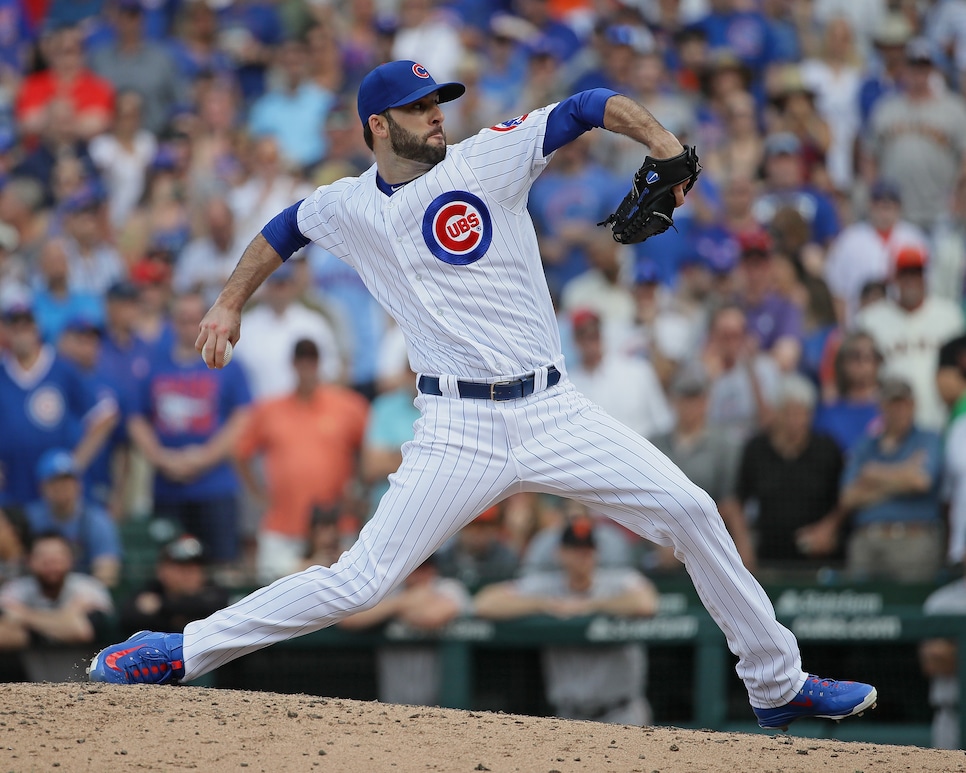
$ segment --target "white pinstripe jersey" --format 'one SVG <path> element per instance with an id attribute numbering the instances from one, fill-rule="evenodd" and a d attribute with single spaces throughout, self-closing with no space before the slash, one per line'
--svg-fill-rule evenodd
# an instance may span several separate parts
<path id="1" fill-rule="evenodd" d="M 526 208 L 530 186 L 549 161 L 542 151 L 546 122 L 552 105 L 483 131 L 448 148 L 445 160 L 388 196 L 377 188 L 375 166 L 356 178 L 345 178 L 318 189 L 298 207 L 298 227 L 304 235 L 355 268 L 374 297 L 395 318 L 406 337 L 411 365 L 416 372 L 485 381 L 519 376 L 551 363 L 562 364 L 559 334 L 531 220 Z"/>

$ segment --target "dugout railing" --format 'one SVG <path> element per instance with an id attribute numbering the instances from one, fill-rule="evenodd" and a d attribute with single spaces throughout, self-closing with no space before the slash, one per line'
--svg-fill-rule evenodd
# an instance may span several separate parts
<path id="1" fill-rule="evenodd" d="M 228 687 L 282 690 L 277 674 L 287 660 L 296 658 L 290 691 L 330 695 L 325 680 L 337 679 L 343 665 L 376 647 L 409 646 L 416 642 L 433 642 L 439 649 L 443 672 L 441 706 L 472 709 L 515 707 L 479 703 L 481 688 L 491 695 L 527 676 L 532 680 L 535 657 L 515 666 L 519 653 L 534 653 L 547 644 L 598 646 L 620 642 L 642 642 L 650 653 L 649 693 L 658 723 L 718 730 L 758 731 L 723 635 L 692 593 L 673 588 L 662 594 L 662 613 L 650 619 L 621 619 L 598 616 L 568 620 L 544 617 L 495 622 L 470 617 L 458 619 L 437 634 L 420 633 L 394 622 L 373 631 L 351 632 L 334 627 L 285 642 L 232 663 L 214 674 L 210 683 Z M 920 609 L 927 588 L 876 585 L 833 589 L 798 586 L 768 586 L 780 620 L 797 634 L 806 666 L 819 673 L 873 681 L 880 686 L 879 708 L 860 720 L 840 723 L 800 722 L 792 726 L 792 735 L 926 746 L 930 744 L 928 682 L 919 671 L 916 650 L 920 640 L 942 636 L 959 641 L 960 681 L 966 681 L 966 616 L 925 616 Z M 663 717 L 662 705 L 687 690 L 688 716 Z M 500 658 L 503 664 L 486 671 L 486 661 Z M 966 739 L 966 712 L 962 713 L 962 737 Z M 375 697 L 364 692 L 340 697 Z"/>

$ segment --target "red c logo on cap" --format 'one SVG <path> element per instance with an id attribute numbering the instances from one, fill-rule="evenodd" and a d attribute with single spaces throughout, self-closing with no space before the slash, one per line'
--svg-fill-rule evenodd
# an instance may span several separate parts
<path id="1" fill-rule="evenodd" d="M 423 65 L 414 62 L 412 69 L 413 73 L 419 78 L 428 79 L 430 76 L 427 70 Z"/>

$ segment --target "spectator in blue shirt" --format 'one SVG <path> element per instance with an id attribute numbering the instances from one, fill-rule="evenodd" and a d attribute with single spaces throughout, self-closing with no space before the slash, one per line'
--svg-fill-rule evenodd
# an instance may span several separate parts
<path id="1" fill-rule="evenodd" d="M 740 266 L 741 289 L 736 301 L 745 313 L 749 331 L 756 339 L 759 350 L 770 354 L 784 372 L 793 372 L 801 359 L 803 331 L 802 310 L 787 299 L 774 292 L 774 264 L 772 239 L 763 231 L 740 234 L 738 240 L 741 250 Z"/>
<path id="2" fill-rule="evenodd" d="M 905 61 L 905 47 L 914 32 L 905 16 L 898 12 L 892 12 L 885 16 L 873 36 L 873 41 L 878 60 L 867 76 L 862 81 L 859 91 L 859 106 L 862 123 L 867 123 L 875 106 L 882 97 L 897 93 L 899 89 L 899 77 Z"/>
<path id="3" fill-rule="evenodd" d="M 492 16 L 481 50 L 482 64 L 477 83 L 478 98 L 480 102 L 480 111 L 484 123 L 500 121 L 512 113 L 513 106 L 517 103 L 525 82 L 528 55 L 524 43 L 533 30 L 525 21 L 509 14 L 502 13 Z"/>
<path id="4" fill-rule="evenodd" d="M 117 421 L 117 408 L 114 400 L 98 398 L 90 389 L 74 366 L 56 354 L 52 347 L 42 343 L 31 308 L 18 302 L 4 308 L 0 321 L 0 330 L 6 337 L 8 351 L 0 357 L 0 507 L 23 505 L 37 498 L 39 493 L 35 477 L 36 466 L 43 453 L 54 446 L 71 448 L 79 468 L 84 470 L 99 452 Z"/>
<path id="5" fill-rule="evenodd" d="M 647 28 L 627 25 L 610 25 L 596 31 L 597 45 L 600 60 L 599 65 L 590 69 L 582 74 L 573 84 L 571 88 L 575 92 L 597 88 L 606 88 L 623 92 L 633 93 L 637 67 L 642 54 L 651 53 L 655 46 L 653 37 Z"/>
<path id="6" fill-rule="evenodd" d="M 777 60 L 778 47 L 774 32 L 765 16 L 756 10 L 745 10 L 740 7 L 748 5 L 738 0 L 711 0 L 709 13 L 698 21 L 696 25 L 704 31 L 709 45 L 712 49 L 726 49 L 732 52 L 758 76 L 763 75 L 767 66 Z"/>
<path id="7" fill-rule="evenodd" d="M 582 42 L 572 27 L 552 17 L 550 4 L 543 0 L 513 0 L 512 5 L 513 10 L 521 17 L 536 27 L 543 39 L 554 48 L 561 61 L 566 62 L 576 55 L 581 48 Z"/>
<path id="8" fill-rule="evenodd" d="M 893 376 L 883 380 L 881 388 L 882 431 L 878 436 L 865 439 L 854 449 L 843 476 L 841 511 L 851 514 L 852 531 L 847 543 L 847 571 L 857 579 L 882 578 L 904 582 L 927 582 L 933 580 L 943 561 L 944 535 L 940 506 L 941 439 L 938 433 L 919 429 L 914 425 L 915 402 L 911 386 L 905 379 Z"/>
<path id="9" fill-rule="evenodd" d="M 307 77 L 306 47 L 304 41 L 292 39 L 285 42 L 277 51 L 276 62 L 279 72 L 279 85 L 256 100 L 251 109 L 249 120 L 249 131 L 256 136 L 273 136 L 287 161 L 303 168 L 316 164 L 324 157 L 327 151 L 323 129 L 326 117 L 334 102 L 334 95 L 317 85 Z"/>
<path id="10" fill-rule="evenodd" d="M 805 183 L 805 167 L 801 142 L 796 135 L 788 132 L 780 132 L 768 136 L 765 141 L 764 160 L 764 183 L 762 193 L 755 202 L 753 212 L 756 219 L 763 227 L 769 227 L 776 214 L 784 208 L 790 208 L 800 214 L 810 228 L 810 241 L 824 248 L 838 233 L 840 229 L 838 215 L 833 203 L 826 194 Z"/>
<path id="11" fill-rule="evenodd" d="M 22 75 L 27 68 L 29 50 L 35 36 L 30 24 L 29 17 L 22 0 L 0 0 L 0 69 L 3 73 L 3 78 Z"/>
<path id="12" fill-rule="evenodd" d="M 197 86 L 198 79 L 203 75 L 232 76 L 232 60 L 219 43 L 218 28 L 218 19 L 214 9 L 208 2 L 191 2 L 184 4 L 178 23 L 179 34 L 171 40 L 171 51 L 177 69 L 185 80 Z"/>
<path id="13" fill-rule="evenodd" d="M 221 48 L 228 53 L 240 87 L 244 101 L 249 104 L 264 93 L 266 84 L 266 74 L 273 48 L 282 42 L 283 30 L 281 14 L 277 3 L 263 0 L 236 0 L 227 4 L 219 4 L 218 19 L 218 41 Z"/>
<path id="14" fill-rule="evenodd" d="M 148 373 L 138 384 L 127 426 L 132 441 L 155 469 L 154 496 L 154 515 L 174 522 L 201 540 L 212 562 L 227 565 L 239 558 L 240 530 L 238 499 L 241 484 L 229 460 L 244 420 L 250 394 L 243 370 L 234 361 L 221 369 L 208 369 L 194 347 L 200 323 L 207 307 L 203 298 L 194 292 L 176 297 L 172 307 L 174 344 L 151 350 Z"/>
<path id="15" fill-rule="evenodd" d="M 589 268 L 588 244 L 597 232 L 596 224 L 607 217 L 621 200 L 625 186 L 621 186 L 613 174 L 590 159 L 588 134 L 557 150 L 552 166 L 536 180 L 531 190 L 529 202 L 540 242 L 540 250 L 551 291 L 558 295 L 566 283 Z"/>
<path id="16" fill-rule="evenodd" d="M 45 240 L 38 256 L 39 286 L 34 293 L 32 305 L 38 326 L 45 342 L 55 344 L 69 321 L 77 317 L 84 317 L 97 322 L 103 317 L 103 299 L 96 294 L 82 290 L 71 289 L 69 281 L 69 260 L 67 246 L 63 238 L 55 237 Z"/>
<path id="17" fill-rule="evenodd" d="M 880 415 L 879 402 L 879 372 L 883 359 L 872 337 L 863 331 L 848 334 L 839 344 L 834 360 L 835 395 L 821 403 L 817 410 L 814 421 L 814 430 L 827 433 L 838 443 L 841 450 L 847 454 L 862 439 L 872 434 Z"/>
<path id="18" fill-rule="evenodd" d="M 77 367 L 89 390 L 100 400 L 110 400 L 116 403 L 121 418 L 101 450 L 88 466 L 84 479 L 86 494 L 96 503 L 106 508 L 113 517 L 119 520 L 124 517 L 123 502 L 124 490 L 130 462 L 128 451 L 127 433 L 122 419 L 132 400 L 133 382 L 117 378 L 117 374 L 108 368 L 102 354 L 103 328 L 99 321 L 79 315 L 68 322 L 58 342 L 58 352 Z"/>
<path id="19" fill-rule="evenodd" d="M 62 448 L 52 448 L 39 459 L 36 472 L 42 498 L 28 504 L 25 511 L 31 535 L 38 535 L 53 531 L 62 535 L 74 548 L 74 571 L 92 575 L 109 587 L 115 586 L 119 578 L 121 563 L 121 540 L 115 523 L 104 509 L 84 497 L 80 472 L 70 452 Z"/>
<path id="20" fill-rule="evenodd" d="M 99 366 L 124 394 L 133 393 L 136 381 L 147 373 L 148 363 L 147 355 L 150 345 L 139 337 L 136 330 L 140 312 L 137 287 L 130 281 L 124 280 L 111 285 L 106 294 L 104 326 L 102 332 L 99 359 Z"/>

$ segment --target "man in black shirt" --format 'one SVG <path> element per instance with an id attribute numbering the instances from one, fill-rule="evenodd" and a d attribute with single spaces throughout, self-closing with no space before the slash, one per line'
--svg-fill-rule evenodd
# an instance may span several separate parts
<path id="1" fill-rule="evenodd" d="M 772 422 L 766 430 L 750 438 L 744 446 L 738 477 L 737 492 L 744 513 L 730 525 L 733 531 L 752 530 L 757 563 L 761 568 L 808 569 L 817 567 L 822 556 L 803 537 L 799 529 L 821 519 L 837 508 L 840 478 L 843 470 L 843 457 L 837 445 L 828 435 L 812 432 L 812 421 L 817 394 L 811 383 L 801 376 L 789 375 L 782 380 Z"/>

